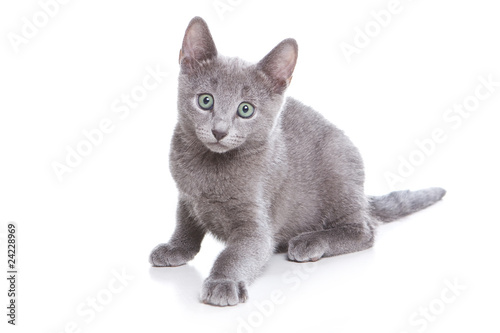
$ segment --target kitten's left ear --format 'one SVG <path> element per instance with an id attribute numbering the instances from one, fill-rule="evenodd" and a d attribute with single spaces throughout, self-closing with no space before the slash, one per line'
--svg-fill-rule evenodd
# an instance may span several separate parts
<path id="1" fill-rule="evenodd" d="M 217 50 L 216 48 L 207 24 L 201 17 L 194 17 L 190 22 L 186 30 L 179 56 L 179 62 L 182 69 L 190 70 L 199 63 L 217 57 Z"/>
<path id="2" fill-rule="evenodd" d="M 275 93 L 283 93 L 290 83 L 298 55 L 298 47 L 297 42 L 293 39 L 289 38 L 284 40 L 279 44 L 256 65 L 261 70 L 271 79 L 273 87 L 272 88 Z"/>

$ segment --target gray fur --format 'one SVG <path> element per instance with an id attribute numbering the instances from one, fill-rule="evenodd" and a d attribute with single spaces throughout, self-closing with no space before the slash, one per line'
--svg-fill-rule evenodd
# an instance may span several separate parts
<path id="1" fill-rule="evenodd" d="M 257 64 L 250 64 L 236 58 L 228 58 L 218 54 L 207 26 L 201 18 L 194 18 L 187 28 L 180 54 L 181 71 L 179 76 L 178 121 L 172 140 L 170 161 L 171 171 L 179 190 L 176 230 L 168 243 L 158 245 L 151 254 L 150 261 L 154 266 L 176 266 L 184 264 L 195 256 L 205 233 L 209 232 L 227 244 L 215 263 L 202 288 L 201 299 L 205 303 L 222 306 L 239 304 L 248 298 L 246 286 L 256 278 L 274 252 L 287 252 L 290 260 L 300 262 L 315 261 L 321 258 L 364 250 L 373 245 L 375 229 L 379 222 L 392 220 L 426 207 L 440 199 L 445 194 L 443 189 L 431 189 L 414 192 L 394 192 L 382 197 L 367 197 L 364 193 L 364 174 L 362 160 L 358 151 L 344 133 L 312 109 L 293 99 L 284 97 L 284 93 L 290 82 L 297 57 L 297 43 L 292 39 L 284 40 Z M 236 116 L 236 111 L 240 102 L 248 102 L 255 106 L 255 116 L 245 119 Z M 198 96 L 205 93 L 211 94 L 215 102 L 212 110 L 202 110 L 198 104 Z"/>
<path id="2" fill-rule="evenodd" d="M 383 196 L 372 196 L 369 198 L 371 207 L 371 214 L 375 217 L 384 222 L 390 222 L 423 209 L 433 204 L 441 199 L 447 192 L 441 188 L 429 188 L 416 191 L 396 191 Z"/>

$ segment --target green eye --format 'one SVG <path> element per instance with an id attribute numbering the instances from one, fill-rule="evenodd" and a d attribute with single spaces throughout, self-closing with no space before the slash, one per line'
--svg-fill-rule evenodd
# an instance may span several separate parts
<path id="1" fill-rule="evenodd" d="M 249 103 L 245 102 L 243 102 L 238 106 L 237 115 L 243 118 L 250 118 L 254 113 L 254 106 Z"/>
<path id="2" fill-rule="evenodd" d="M 200 107 L 201 108 L 205 110 L 209 110 L 213 108 L 214 103 L 214 99 L 212 95 L 208 94 L 200 94 L 198 98 L 198 103 Z"/>

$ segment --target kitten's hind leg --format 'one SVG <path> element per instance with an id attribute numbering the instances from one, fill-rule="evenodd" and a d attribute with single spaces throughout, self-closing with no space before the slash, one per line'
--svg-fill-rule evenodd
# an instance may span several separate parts
<path id="1" fill-rule="evenodd" d="M 366 216 L 360 212 L 349 216 L 349 221 L 344 223 L 338 223 L 328 229 L 317 231 L 303 233 L 289 240 L 288 255 L 289 260 L 300 262 L 316 261 L 323 257 L 333 256 L 355 252 L 367 249 L 373 245 L 374 239 L 374 229 L 363 218 Z"/>

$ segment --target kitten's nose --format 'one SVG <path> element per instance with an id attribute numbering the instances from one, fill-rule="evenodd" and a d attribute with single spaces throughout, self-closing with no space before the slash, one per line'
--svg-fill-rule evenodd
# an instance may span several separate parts
<path id="1" fill-rule="evenodd" d="M 212 132 L 217 141 L 219 141 L 223 139 L 223 138 L 227 136 L 228 133 L 226 132 L 221 132 L 216 130 L 212 130 Z"/>

